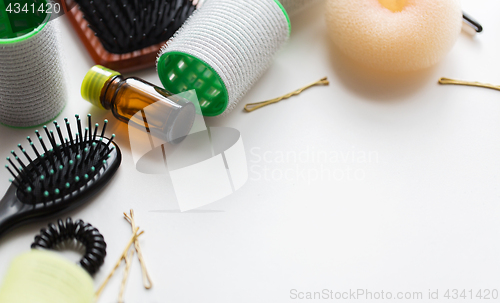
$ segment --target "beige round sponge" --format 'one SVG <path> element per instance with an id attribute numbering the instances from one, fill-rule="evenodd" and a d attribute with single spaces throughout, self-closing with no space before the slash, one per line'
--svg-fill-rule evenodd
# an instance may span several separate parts
<path id="1" fill-rule="evenodd" d="M 450 51 L 457 39 L 462 27 L 462 13 L 459 0 L 328 0 L 326 4 L 326 19 L 329 33 L 335 44 L 346 54 L 357 61 L 376 69 L 399 72 L 420 70 L 432 66 L 438 62 Z"/>

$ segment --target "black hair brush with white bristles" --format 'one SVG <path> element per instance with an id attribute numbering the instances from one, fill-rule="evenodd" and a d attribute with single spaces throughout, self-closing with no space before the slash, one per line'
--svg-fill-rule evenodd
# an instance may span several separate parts
<path id="1" fill-rule="evenodd" d="M 13 149 L 11 157 L 7 157 L 8 164 L 4 167 L 13 175 L 12 183 L 0 203 L 0 237 L 7 231 L 17 226 L 39 219 L 54 216 L 78 207 L 100 191 L 116 172 L 121 163 L 122 156 L 119 148 L 113 141 L 114 135 L 109 139 L 104 137 L 107 121 L 105 120 L 102 130 L 99 135 L 99 125 L 95 123 L 95 129 L 91 127 L 91 115 L 88 115 L 88 127 L 83 130 L 80 118 L 76 115 L 78 129 L 74 136 L 69 121 L 65 118 L 66 130 L 66 137 L 61 128 L 54 120 L 55 132 L 44 126 L 46 142 L 38 130 L 34 132 L 39 143 L 38 149 L 30 137 L 27 137 L 29 147 L 37 157 L 31 157 L 21 143 L 17 146 L 25 159 L 23 161 Z"/>

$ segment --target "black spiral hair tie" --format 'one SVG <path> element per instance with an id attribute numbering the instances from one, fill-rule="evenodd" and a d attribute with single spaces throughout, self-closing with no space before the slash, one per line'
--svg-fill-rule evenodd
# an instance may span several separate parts
<path id="1" fill-rule="evenodd" d="M 94 227 L 92 225 L 79 220 L 73 223 L 72 218 L 67 218 L 65 223 L 60 218 L 57 222 L 57 226 L 51 222 L 47 228 L 42 228 L 39 235 L 35 236 L 34 241 L 31 246 L 32 249 L 38 248 L 51 249 L 64 241 L 73 239 L 78 241 L 85 246 L 85 254 L 79 263 L 90 275 L 95 274 L 103 264 L 106 256 L 106 243 L 101 233 Z"/>

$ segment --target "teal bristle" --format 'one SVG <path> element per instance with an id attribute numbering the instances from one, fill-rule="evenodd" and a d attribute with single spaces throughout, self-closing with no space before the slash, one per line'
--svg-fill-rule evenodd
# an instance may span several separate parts
<path id="1" fill-rule="evenodd" d="M 14 186 L 19 188 L 19 197 L 23 202 L 30 203 L 46 202 L 70 196 L 75 190 L 79 190 L 82 186 L 82 180 L 88 182 L 98 175 L 102 168 L 106 169 L 107 159 L 112 157 L 111 152 L 117 149 L 110 145 L 112 139 L 105 143 L 103 136 L 108 120 L 104 120 L 103 129 L 99 131 L 99 123 L 91 124 L 91 116 L 89 113 L 89 125 L 95 125 L 95 129 L 90 130 L 88 125 L 83 133 L 80 116 L 75 114 L 78 129 L 73 134 L 68 119 L 64 120 L 68 130 L 61 128 L 57 121 L 53 122 L 55 130 L 48 130 L 47 126 L 43 126 L 43 131 L 46 135 L 45 140 L 38 130 L 34 131 L 40 143 L 38 148 L 30 136 L 26 137 L 36 157 L 32 159 L 21 143 L 17 144 L 25 159 L 21 159 L 12 149 L 11 156 L 6 158 L 9 163 L 4 166 L 14 178 L 10 179 Z M 115 138 L 114 133 L 111 138 Z"/>

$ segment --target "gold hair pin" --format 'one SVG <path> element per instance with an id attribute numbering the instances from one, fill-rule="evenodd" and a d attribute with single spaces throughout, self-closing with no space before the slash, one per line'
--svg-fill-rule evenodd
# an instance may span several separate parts
<path id="1" fill-rule="evenodd" d="M 247 112 L 251 112 L 263 107 L 267 106 L 271 104 L 277 103 L 281 101 L 300 94 L 304 91 L 312 87 L 320 85 L 328 85 L 330 84 L 326 77 L 318 81 L 310 84 L 304 87 L 290 93 L 277 98 L 266 101 L 259 102 L 246 104 L 244 108 Z"/>
<path id="2" fill-rule="evenodd" d="M 138 258 L 142 269 L 143 284 L 146 289 L 150 289 L 152 286 L 152 282 L 146 267 L 138 237 L 144 233 L 144 231 L 139 232 L 139 228 L 136 224 L 133 210 L 130 210 L 130 214 L 124 213 L 124 217 L 131 225 L 133 234 L 111 272 L 109 274 L 96 293 L 95 300 L 97 300 L 110 280 L 123 261 L 125 262 L 125 268 L 122 280 L 120 286 L 120 290 L 118 300 L 119 303 L 123 303 L 125 290 L 131 267 L 134 254 L 137 253 Z M 135 250 L 131 248 L 133 243 Z"/>
<path id="3" fill-rule="evenodd" d="M 152 281 L 147 270 L 142 252 L 139 241 L 136 237 L 135 244 L 135 249 L 137 253 L 138 259 L 139 259 L 142 271 L 143 284 L 146 289 L 148 289 L 152 288 Z M 135 230 L 136 226 L 134 214 L 134 212 L 131 208 L 130 213 L 128 216 L 125 212 L 124 215 L 127 221 L 131 224 L 132 230 L 132 231 Z"/>
<path id="4" fill-rule="evenodd" d="M 500 86 L 498 85 L 486 84 L 488 83 L 473 82 L 457 80 L 446 78 L 440 78 L 438 82 L 439 84 L 446 85 L 455 85 L 470 86 L 486 88 L 497 90 L 500 90 Z"/>
<path id="5" fill-rule="evenodd" d="M 126 246 L 119 259 L 116 263 L 114 267 L 100 287 L 96 293 L 95 297 L 96 301 L 102 293 L 104 289 L 116 271 L 119 267 L 122 261 L 123 260 L 127 258 L 128 252 L 130 248 L 137 238 L 145 232 L 143 231 L 142 230 L 139 234 L 138 232 L 139 230 L 138 226 L 134 231 L 132 236 Z"/>

